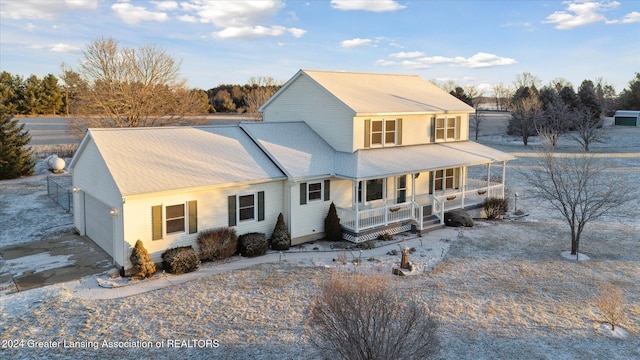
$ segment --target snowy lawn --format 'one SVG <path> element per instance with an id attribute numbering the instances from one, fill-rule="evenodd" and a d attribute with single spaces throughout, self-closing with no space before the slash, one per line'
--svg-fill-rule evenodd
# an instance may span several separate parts
<path id="1" fill-rule="evenodd" d="M 413 276 L 395 277 L 404 291 L 413 292 L 434 305 L 441 322 L 441 359 L 579 359 L 640 359 L 640 226 L 636 217 L 604 219 L 592 224 L 583 236 L 580 250 L 589 258 L 578 262 L 561 254 L 569 248 L 568 226 L 549 207 L 527 197 L 527 189 L 521 186 L 521 177 L 536 169 L 531 165 L 536 153 L 520 145 L 490 143 L 502 150 L 517 153 L 518 159 L 508 164 L 509 187 L 519 191 L 518 207 L 530 215 L 518 220 L 490 222 L 480 220 L 474 228 L 465 229 L 445 243 L 444 259 L 427 272 Z M 256 265 L 245 269 L 213 275 L 177 285 L 129 297 L 109 300 L 88 300 L 75 296 L 69 283 L 0 296 L 0 340 L 25 347 L 0 350 L 2 358 L 140 358 L 203 358 L 286 359 L 316 358 L 304 330 L 309 307 L 321 284 L 334 271 L 364 271 L 389 270 L 391 258 L 381 254 L 357 267 L 353 264 L 344 265 L 316 255 L 311 249 L 308 261 L 290 258 L 287 262 Z M 604 128 L 611 141 L 592 147 L 599 158 L 613 164 L 633 182 L 640 185 L 640 128 L 619 128 Z M 624 290 L 628 305 L 627 318 L 612 333 L 595 306 L 598 286 L 606 281 Z M 432 261 L 439 249 L 426 246 L 410 256 L 411 262 Z M 0 183 L 3 195 L 7 186 L 39 188 L 33 179 Z M 13 238 L 4 231 L 26 232 L 27 242 L 35 236 L 21 221 L 19 230 L 0 229 L 0 239 Z M 563 140 L 558 151 L 572 153 L 579 148 L 569 140 Z M 11 190 L 29 196 L 28 188 Z M 78 349 L 71 345 L 90 347 L 96 345 L 99 349 Z M 0 201 L 12 202 L 8 196 L 2 195 Z M 55 343 L 63 348 L 47 348 Z"/>

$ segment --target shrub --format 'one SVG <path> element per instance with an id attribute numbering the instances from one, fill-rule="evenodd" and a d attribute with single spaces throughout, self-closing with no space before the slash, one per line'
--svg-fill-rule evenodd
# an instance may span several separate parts
<path id="1" fill-rule="evenodd" d="M 247 257 L 255 257 L 265 255 L 268 247 L 268 244 L 265 233 L 260 233 L 254 232 L 242 235 L 239 239 L 239 251 L 240 255 Z"/>
<path id="2" fill-rule="evenodd" d="M 486 198 L 483 205 L 483 209 L 486 215 L 487 219 L 497 219 L 508 212 L 508 199 L 502 198 L 490 197 L 492 198 Z"/>
<path id="3" fill-rule="evenodd" d="M 195 271 L 198 267 L 200 263 L 198 256 L 195 251 L 191 246 L 187 246 L 183 247 L 180 247 L 168 250 L 162 255 L 164 269 L 168 272 L 174 274 L 180 274 Z"/>
<path id="4" fill-rule="evenodd" d="M 377 240 L 379 240 L 388 241 L 393 240 L 393 235 L 387 232 L 384 233 L 379 235 L 378 234 Z"/>
<path id="5" fill-rule="evenodd" d="M 209 261 L 226 259 L 232 256 L 237 252 L 238 246 L 238 239 L 235 229 L 227 227 L 212 229 L 206 230 L 198 234 L 197 241 L 200 254 L 200 259 Z"/>
<path id="6" fill-rule="evenodd" d="M 605 319 L 611 326 L 611 330 L 614 331 L 616 326 L 623 320 L 626 307 L 625 299 L 621 290 L 610 284 L 603 284 L 599 290 L 599 295 L 596 300 L 596 304 L 598 308 L 603 315 Z"/>
<path id="7" fill-rule="evenodd" d="M 277 218 L 277 222 L 273 231 L 272 235 L 270 239 L 270 245 L 271 249 L 276 250 L 288 250 L 291 245 L 291 238 L 284 220 L 283 214 L 281 212 Z"/>
<path id="8" fill-rule="evenodd" d="M 426 359 L 438 353 L 439 341 L 437 336 L 438 324 L 430 308 L 410 295 L 400 295 L 393 286 L 389 276 L 378 275 L 334 273 L 332 277 L 322 285 L 320 294 L 312 303 L 306 331 L 312 344 L 316 347 L 320 356 L 324 358 L 347 359 Z"/>
<path id="9" fill-rule="evenodd" d="M 340 224 L 340 220 L 337 214 L 337 211 L 333 202 L 331 202 L 327 217 L 325 219 L 325 235 L 328 241 L 342 241 L 342 230 Z"/>
<path id="10" fill-rule="evenodd" d="M 150 276 L 154 274 L 156 270 L 155 264 L 152 260 L 147 250 L 145 249 L 141 240 L 138 239 L 130 256 L 130 260 L 132 264 L 133 277 L 140 277 L 145 278 Z"/>

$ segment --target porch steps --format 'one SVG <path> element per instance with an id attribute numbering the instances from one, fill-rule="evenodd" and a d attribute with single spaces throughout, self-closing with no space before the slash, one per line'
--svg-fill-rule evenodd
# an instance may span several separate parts
<path id="1" fill-rule="evenodd" d="M 423 217 L 423 228 L 422 232 L 424 233 L 442 228 L 444 227 L 444 224 L 440 224 L 440 220 L 437 216 L 433 215 L 430 215 Z"/>

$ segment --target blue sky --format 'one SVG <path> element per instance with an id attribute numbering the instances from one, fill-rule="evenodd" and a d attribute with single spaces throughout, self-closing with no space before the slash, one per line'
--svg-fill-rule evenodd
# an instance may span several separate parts
<path id="1" fill-rule="evenodd" d="M 263 76 L 286 82 L 298 69 L 415 74 L 429 80 L 452 80 L 461 85 L 474 85 L 491 93 L 491 86 L 498 83 L 511 84 L 519 73 L 528 72 L 542 79 L 543 85 L 558 77 L 567 79 L 577 88 L 584 79 L 602 78 L 620 92 L 640 69 L 640 1 L 532 1 L 340 0 L 275 0 L 227 1 L 185 0 L 163 1 L 87 0 L 0 0 L 0 70 L 26 76 L 31 75 L 60 74 L 60 63 L 76 66 L 86 44 L 103 36 L 115 38 L 122 46 L 135 47 L 151 43 L 165 49 L 174 57 L 182 61 L 182 74 L 192 87 L 207 89 L 223 84 L 245 84 L 250 77 Z"/>

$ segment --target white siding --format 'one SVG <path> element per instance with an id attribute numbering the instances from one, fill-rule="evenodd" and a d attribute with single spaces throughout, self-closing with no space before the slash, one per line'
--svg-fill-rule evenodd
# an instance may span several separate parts
<path id="1" fill-rule="evenodd" d="M 304 121 L 336 150 L 347 152 L 353 152 L 353 112 L 333 96 L 304 76 L 300 76 L 284 91 L 265 108 L 263 114 L 263 122 Z"/>
<path id="2" fill-rule="evenodd" d="M 238 235 L 254 232 L 263 232 L 269 238 L 274 228 L 279 213 L 283 211 L 283 187 L 281 181 L 252 185 L 241 185 L 231 188 L 205 190 L 195 192 L 183 191 L 165 194 L 152 194 L 127 198 L 126 202 L 123 207 L 123 212 L 125 219 L 125 232 L 124 236 L 126 247 L 123 254 L 127 254 L 127 266 L 129 268 L 128 257 L 138 239 L 142 240 L 146 248 L 155 262 L 161 262 L 161 254 L 168 249 L 183 246 L 192 246 L 198 252 L 196 240 L 198 233 L 203 230 L 228 226 L 228 196 L 237 195 L 245 195 L 265 191 L 265 217 L 264 221 L 239 222 L 235 228 Z M 163 214 L 163 240 L 152 240 L 152 206 L 160 205 L 164 207 L 172 205 L 185 204 L 193 200 L 197 201 L 198 222 L 197 222 L 198 232 L 188 235 L 188 225 L 185 232 L 165 234 L 166 218 Z"/>

